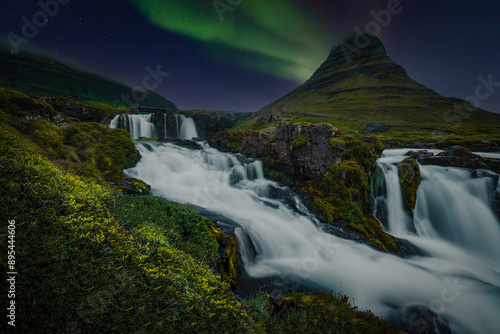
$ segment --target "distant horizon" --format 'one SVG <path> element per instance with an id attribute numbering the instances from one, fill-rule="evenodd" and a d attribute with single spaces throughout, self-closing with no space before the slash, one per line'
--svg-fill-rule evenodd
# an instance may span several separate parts
<path id="1" fill-rule="evenodd" d="M 55 61 L 59 62 L 72 68 L 81 71 L 94 75 L 99 76 L 105 79 L 129 86 L 134 87 L 137 83 L 134 79 L 129 77 L 125 74 L 119 74 L 109 71 L 103 71 L 76 58 L 62 54 L 52 52 L 34 43 L 30 43 L 20 52 L 23 54 L 31 55 L 49 59 Z M 180 107 L 178 103 L 170 96 L 158 89 L 154 91 L 161 96 L 177 105 L 181 111 L 199 110 L 206 111 L 242 112 L 257 112 L 269 104 L 282 97 L 304 83 L 298 83 L 282 95 L 276 97 L 255 110 L 217 109 L 211 109 L 195 107 Z M 9 53 L 9 44 L 4 40 L 0 38 L 0 50 Z M 485 107 L 479 106 L 480 109 L 500 115 L 500 109 L 496 110 L 489 110 Z M 433 88 L 424 84 L 427 87 L 435 91 L 442 96 L 449 98 L 457 98 L 463 100 L 465 99 L 457 96 L 446 96 L 441 94 Z M 346 38 L 360 32 L 353 31 L 345 35 Z M 338 42 L 330 46 L 330 51 L 340 43 Z M 400 64 L 406 70 L 404 64 Z M 326 60 L 329 54 L 323 59 Z M 385 46 L 385 42 L 381 39 Z M 304 81 L 310 80 L 309 78 Z"/>

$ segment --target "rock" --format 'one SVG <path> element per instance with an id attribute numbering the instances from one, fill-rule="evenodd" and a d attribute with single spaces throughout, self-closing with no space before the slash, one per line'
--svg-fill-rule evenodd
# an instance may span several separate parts
<path id="1" fill-rule="evenodd" d="M 430 152 L 426 150 L 422 150 L 424 151 L 410 151 L 404 155 L 412 158 L 413 159 L 417 159 L 415 160 L 421 159 L 434 157 L 434 153 Z"/>
<path id="2" fill-rule="evenodd" d="M 271 311 L 271 317 L 279 317 L 289 309 L 291 305 L 284 297 L 277 297 L 269 296 L 268 300 L 269 299 Z"/>
<path id="3" fill-rule="evenodd" d="M 471 153 L 471 152 L 461 146 L 455 146 L 448 148 L 445 152 L 439 153 L 438 156 L 443 157 L 450 157 L 454 158 L 459 157 L 465 157 L 472 154 Z"/>
<path id="4" fill-rule="evenodd" d="M 385 145 L 384 143 L 386 149 L 390 149 L 397 148 L 400 146 L 395 140 L 389 140 L 385 142 Z"/>
<path id="5" fill-rule="evenodd" d="M 141 180 L 124 176 L 121 172 L 106 172 L 103 176 L 106 181 L 112 184 L 113 187 L 118 190 L 124 195 L 143 196 L 148 196 L 150 193 L 151 186 L 147 184 Z"/>
<path id="6" fill-rule="evenodd" d="M 261 123 L 267 124 L 275 122 L 281 119 L 281 117 L 275 114 L 259 114 L 258 119 L 258 121 L 263 122 Z"/>
<path id="7" fill-rule="evenodd" d="M 248 157 L 255 158 L 261 158 L 267 155 L 265 149 L 267 144 L 272 138 L 267 134 L 259 131 L 249 130 L 244 137 L 241 143 L 239 153 L 241 153 Z"/>
<path id="8" fill-rule="evenodd" d="M 484 158 L 475 154 L 470 153 L 468 150 L 461 146 L 454 146 L 447 149 L 446 151 L 441 153 L 436 156 L 420 157 L 416 156 L 420 164 L 425 165 L 435 165 L 466 168 L 475 169 L 485 169 L 490 170 L 496 173 L 500 173 L 500 159 Z"/>
<path id="9" fill-rule="evenodd" d="M 110 115 L 101 109 L 83 105 L 79 103 L 69 99 L 61 98 L 57 97 L 43 96 L 45 97 L 40 97 L 40 99 L 50 104 L 53 108 L 55 112 L 59 113 L 59 117 L 62 119 L 61 115 L 64 115 L 65 117 L 77 119 L 83 122 L 94 122 L 104 124 L 108 124 L 110 120 Z"/>
<path id="10" fill-rule="evenodd" d="M 201 150 L 201 146 L 196 142 L 192 140 L 187 140 L 175 138 L 165 137 L 161 138 L 160 138 L 156 141 L 164 143 L 172 143 L 179 146 L 195 150 Z"/>
<path id="11" fill-rule="evenodd" d="M 405 159 L 399 164 L 398 169 L 398 173 L 402 192 L 404 208 L 412 215 L 416 204 L 417 196 L 417 191 L 421 181 L 420 173 L 420 169 L 417 162 L 413 159 Z"/>
<path id="12" fill-rule="evenodd" d="M 270 157 L 274 160 L 273 169 L 298 178 L 314 178 L 323 175 L 328 172 L 328 167 L 333 164 L 338 164 L 342 160 L 340 156 L 341 150 L 337 147 L 333 147 L 330 143 L 330 139 L 337 136 L 337 129 L 327 124 L 306 126 L 291 124 L 284 124 L 276 127 L 272 136 L 262 132 L 250 130 L 246 132 L 241 131 L 236 133 L 222 132 L 210 135 L 208 142 L 210 146 L 225 152 L 241 153 L 250 158 L 259 158 Z"/>
<path id="13" fill-rule="evenodd" d="M 320 125 L 303 126 L 299 125 L 279 125 L 275 131 L 275 138 L 270 143 L 269 151 L 276 161 L 274 167 L 276 170 L 281 171 L 290 176 L 302 178 L 304 177 L 312 179 L 326 174 L 329 166 L 339 161 L 339 156 L 330 143 L 330 138 L 337 136 L 337 129 L 330 125 L 324 124 Z"/>
<path id="14" fill-rule="evenodd" d="M 494 145 L 489 141 L 482 141 L 481 143 L 475 144 L 472 146 L 472 150 L 476 152 L 490 152 L 492 149 L 493 151 Z"/>

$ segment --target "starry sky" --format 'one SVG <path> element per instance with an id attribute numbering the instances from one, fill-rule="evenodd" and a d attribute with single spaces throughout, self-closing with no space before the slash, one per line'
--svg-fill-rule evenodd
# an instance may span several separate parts
<path id="1" fill-rule="evenodd" d="M 404 67 L 412 78 L 445 96 L 464 98 L 476 95 L 477 87 L 482 84 L 480 77 L 493 82 L 488 98 L 482 98 L 478 107 L 500 113 L 500 2 L 492 0 L 419 0 L 188 0 L 117 0 L 95 1 L 69 0 L 45 0 L 37 1 L 18 0 L 0 2 L 0 43 L 10 49 L 9 32 L 22 37 L 25 21 L 37 20 L 40 27 L 35 35 L 18 45 L 20 50 L 35 52 L 70 63 L 74 66 L 118 80 L 134 86 L 141 85 L 149 67 L 168 74 L 155 90 L 184 109 L 254 111 L 279 98 L 307 80 L 326 58 L 332 46 L 359 29 L 371 28 L 383 41 L 391 58 Z M 397 14 L 384 15 L 391 6 L 398 9 Z M 48 15 L 38 15 L 44 8 Z"/>

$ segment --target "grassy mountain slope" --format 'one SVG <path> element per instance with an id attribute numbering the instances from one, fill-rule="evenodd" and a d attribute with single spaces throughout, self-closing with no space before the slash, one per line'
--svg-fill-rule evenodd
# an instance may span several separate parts
<path id="1" fill-rule="evenodd" d="M 332 49 L 328 58 L 313 75 L 309 80 L 288 94 L 263 108 L 261 112 L 291 112 L 343 118 L 359 121 L 383 123 L 445 123 L 456 122 L 458 114 L 460 121 L 470 124 L 487 125 L 500 125 L 500 115 L 479 109 L 469 113 L 467 110 L 473 109 L 468 103 L 458 99 L 444 97 L 411 79 L 402 67 L 389 58 L 382 43 L 376 36 L 366 35 L 370 42 L 357 49 L 353 38 L 348 39 Z M 457 105 L 460 111 L 454 111 Z"/>
<path id="2" fill-rule="evenodd" d="M 0 86 L 6 87 L 23 92 L 30 95 L 47 95 L 73 99 L 79 101 L 94 101 L 106 103 L 127 103 L 121 95 L 130 96 L 132 91 L 131 87 L 99 76 L 74 69 L 69 66 L 51 59 L 33 55 L 25 54 L 10 55 L 0 48 Z M 153 91 L 148 91 L 145 99 L 139 103 L 145 106 L 178 110 L 175 104 Z"/>

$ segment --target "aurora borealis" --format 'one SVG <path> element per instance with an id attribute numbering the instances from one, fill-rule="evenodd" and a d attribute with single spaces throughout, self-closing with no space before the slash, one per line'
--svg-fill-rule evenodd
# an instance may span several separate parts
<path id="1" fill-rule="evenodd" d="M 306 9 L 297 1 L 277 0 L 271 1 L 263 0 L 222 2 L 199 1 L 194 5 L 192 1 L 160 0 L 132 0 L 150 21 L 157 26 L 205 43 L 208 54 L 217 60 L 228 60 L 243 68 L 254 70 L 299 83 L 305 81 L 324 59 L 325 51 L 336 41 L 335 34 L 328 35 L 325 28 L 311 16 Z M 221 45 L 226 51 L 220 50 Z M 214 48 L 213 44 L 220 46 Z"/>
<path id="2" fill-rule="evenodd" d="M 496 82 L 500 81 L 500 22 L 497 17 L 500 5 L 493 1 L 461 1 L 446 0 L 437 2 L 401 0 L 310 0 L 183 0 L 113 0 L 92 3 L 74 0 L 40 0 L 44 3 L 61 1 L 58 14 L 49 19 L 29 43 L 20 47 L 24 50 L 38 52 L 74 64 L 81 68 L 134 85 L 140 84 L 146 74 L 145 68 L 159 66 L 171 75 L 157 88 L 158 92 L 174 102 L 182 109 L 209 109 L 254 111 L 279 98 L 309 78 L 320 64 L 325 60 L 332 45 L 375 19 L 373 14 L 385 10 L 391 2 L 397 1 L 403 9 L 400 14 L 391 18 L 390 24 L 380 26 L 380 35 L 392 59 L 404 67 L 412 78 L 446 96 L 464 98 L 474 93 L 480 76 L 487 77 L 491 74 Z M 23 16 L 31 20 L 40 9 L 39 1 L 21 0 L 1 2 L 0 43 L 9 49 L 8 33 L 22 34 Z M 500 112 L 500 89 L 482 103 L 481 108 Z"/>

